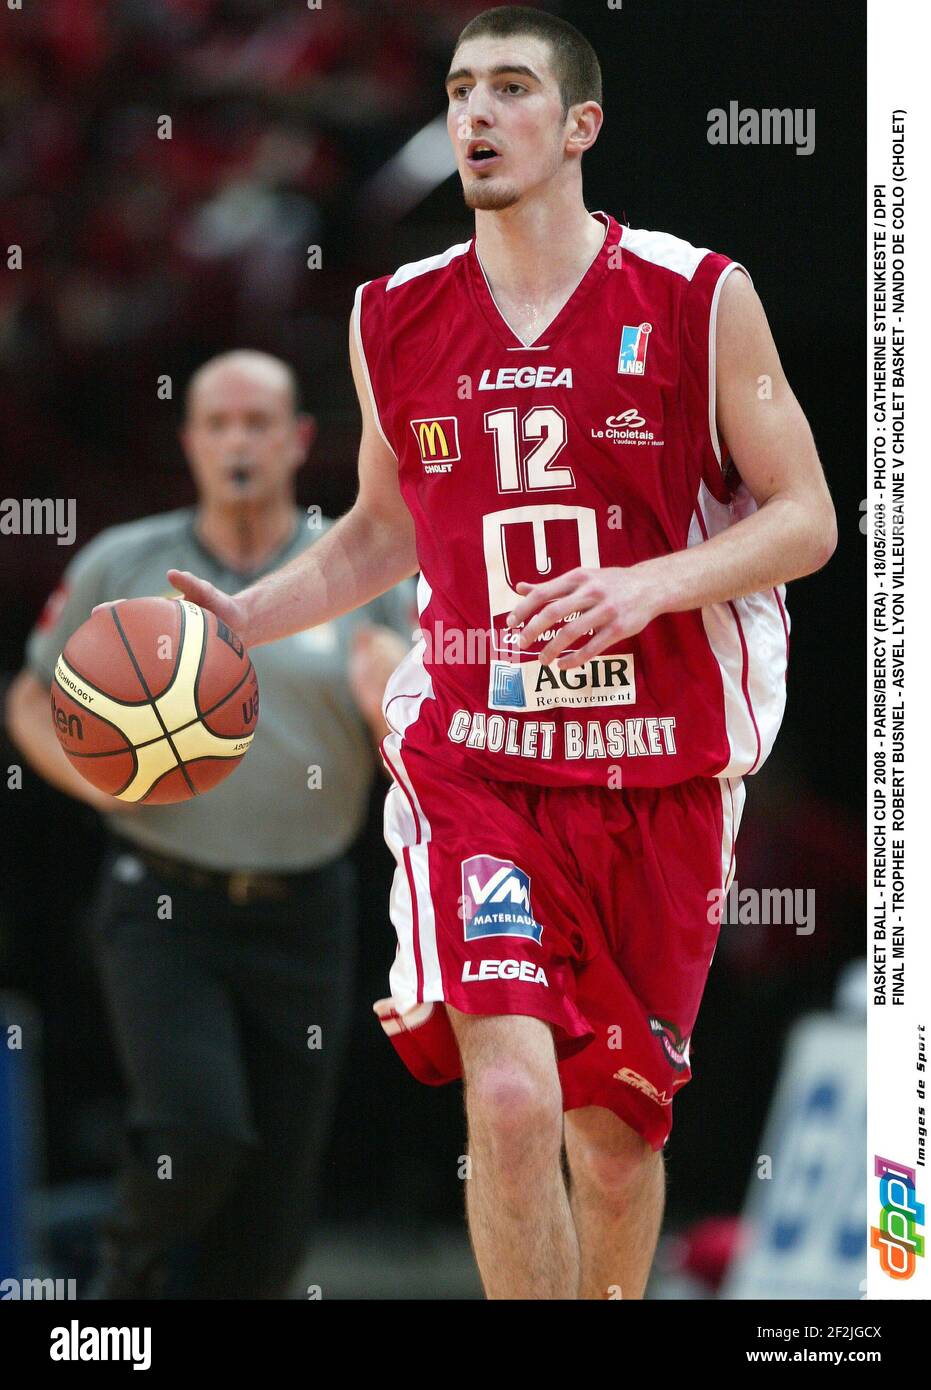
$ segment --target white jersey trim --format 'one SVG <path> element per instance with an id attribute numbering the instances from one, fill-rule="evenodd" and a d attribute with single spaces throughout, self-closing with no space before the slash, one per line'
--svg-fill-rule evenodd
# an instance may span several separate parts
<path id="1" fill-rule="evenodd" d="M 722 466 L 722 455 L 716 421 L 716 330 L 719 299 L 725 282 L 731 272 L 738 270 L 744 273 L 752 284 L 752 279 L 744 266 L 737 262 L 730 262 L 722 271 L 716 283 L 712 298 L 709 321 L 709 348 L 708 352 L 709 370 L 708 396 L 709 430 L 712 447 L 719 466 Z"/>
<path id="2" fill-rule="evenodd" d="M 355 338 L 368 394 L 377 428 L 382 439 L 397 461 L 398 457 L 383 429 L 369 371 L 362 335 L 361 324 L 361 309 L 362 293 L 370 281 L 358 286 L 355 293 L 352 319 Z"/>
<path id="3" fill-rule="evenodd" d="M 702 260 L 711 253 L 709 248 L 697 248 L 688 242 L 669 233 L 638 229 L 622 226 L 621 247 L 643 259 L 672 271 L 691 281 Z"/>
<path id="4" fill-rule="evenodd" d="M 458 256 L 465 255 L 472 243 L 470 241 L 452 246 L 443 252 L 414 262 L 404 264 L 395 271 L 386 284 L 386 291 L 390 290 L 432 271 L 445 267 Z"/>
<path id="5" fill-rule="evenodd" d="M 424 660 L 427 643 L 422 635 L 407 653 L 389 678 L 384 691 L 382 713 L 389 728 L 402 739 L 407 729 L 418 719 L 421 706 L 426 699 L 435 699 L 431 676 L 427 672 Z M 422 617 L 432 597 L 431 587 L 422 571 L 418 577 L 416 598 L 418 615 Z"/>
<path id="6" fill-rule="evenodd" d="M 720 669 L 724 699 L 725 728 L 730 751 L 726 765 L 716 774 L 719 778 L 732 778 L 757 771 L 771 750 L 782 721 L 786 700 L 787 643 L 790 623 L 785 606 L 785 585 L 705 607 L 700 609 L 708 643 Z M 742 483 L 730 504 L 718 501 L 702 480 L 688 535 L 688 546 L 704 542 L 755 510 L 756 504 Z"/>

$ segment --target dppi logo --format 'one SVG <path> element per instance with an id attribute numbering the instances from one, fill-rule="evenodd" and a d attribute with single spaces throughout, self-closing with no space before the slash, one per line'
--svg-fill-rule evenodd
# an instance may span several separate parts
<path id="1" fill-rule="evenodd" d="M 511 862 L 487 855 L 474 855 L 461 863 L 462 894 L 460 900 L 460 910 L 465 922 L 465 940 L 500 935 L 526 937 L 540 943 L 543 927 L 533 916 L 530 899 L 530 877 Z"/>
<path id="2" fill-rule="evenodd" d="M 917 1258 L 925 1254 L 925 1241 L 916 1228 L 924 1225 L 925 1213 L 924 1205 L 916 1200 L 916 1170 L 875 1155 L 874 1162 L 874 1175 L 880 1179 L 879 1194 L 882 1207 L 878 1227 L 871 1227 L 870 1238 L 871 1247 L 878 1250 L 881 1269 L 892 1279 L 910 1279 L 915 1271 Z"/>

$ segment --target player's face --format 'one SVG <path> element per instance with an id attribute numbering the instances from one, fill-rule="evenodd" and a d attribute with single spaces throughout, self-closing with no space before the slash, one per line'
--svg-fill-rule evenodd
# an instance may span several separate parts
<path id="1" fill-rule="evenodd" d="M 309 441 L 310 421 L 295 414 L 286 386 L 276 380 L 231 367 L 221 367 L 211 373 L 196 387 L 183 433 L 182 440 L 202 501 L 221 505 L 237 499 L 263 503 L 289 493 L 293 476 L 305 457 Z"/>
<path id="2" fill-rule="evenodd" d="M 506 39 L 480 38 L 463 43 L 454 53 L 446 86 L 449 104 L 447 122 L 467 205 L 476 210 L 500 210 L 515 204 L 530 190 L 552 178 L 563 165 L 566 128 L 558 85 L 550 68 L 549 45 L 541 39 L 517 36 Z M 478 147 L 485 141 L 494 153 L 484 155 Z"/>

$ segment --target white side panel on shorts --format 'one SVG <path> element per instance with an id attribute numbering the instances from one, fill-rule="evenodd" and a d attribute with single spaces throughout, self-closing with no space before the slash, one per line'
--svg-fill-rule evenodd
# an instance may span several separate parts
<path id="1" fill-rule="evenodd" d="M 386 797 L 384 812 L 384 837 L 395 858 L 396 865 L 389 896 L 389 915 L 397 936 L 398 947 L 396 956 L 389 973 L 389 990 L 402 1013 L 414 1005 L 417 997 L 417 979 L 413 940 L 414 914 L 403 851 L 409 833 L 404 830 L 404 820 L 411 818 L 404 792 L 396 785 L 392 785 Z"/>
<path id="2" fill-rule="evenodd" d="M 384 817 L 384 837 L 397 862 L 389 900 L 389 913 L 397 933 L 398 951 L 389 975 L 390 992 L 400 1012 L 406 1012 L 418 1002 L 417 955 L 419 951 L 423 981 L 422 1000 L 441 1001 L 444 997 L 436 937 L 435 917 L 430 888 L 429 863 L 430 827 L 424 816 L 415 789 L 404 765 L 399 735 L 391 734 L 385 741 L 385 756 L 395 781 L 386 798 Z"/>
<path id="3" fill-rule="evenodd" d="M 411 848 L 409 854 L 418 906 L 419 943 L 423 976 L 423 1001 L 439 1001 L 444 999 L 443 984 L 438 952 L 435 915 L 430 885 L 430 873 L 429 858 L 430 842 L 428 837 L 424 842 Z"/>
<path id="4" fill-rule="evenodd" d="M 392 732 L 383 740 L 383 754 L 394 781 L 385 802 L 384 835 L 397 862 L 388 907 L 398 938 L 398 953 L 389 975 L 390 993 L 404 1013 L 418 1002 L 415 942 L 415 920 L 423 981 L 423 1000 L 440 1001 L 444 999 L 429 874 L 430 826 L 402 756 L 404 732 L 418 719 L 423 701 L 434 698 L 432 681 L 424 666 L 425 640 L 419 640 L 391 676 L 385 691 L 382 710 Z M 417 588 L 418 613 L 422 616 L 431 600 L 432 588 L 421 571 Z M 410 875 L 404 852 L 407 847 Z"/>
<path id="5" fill-rule="evenodd" d="M 745 786 L 741 778 L 729 779 L 719 776 L 718 781 L 722 799 L 721 882 L 722 897 L 721 908 L 722 917 L 725 909 L 725 900 L 734 878 L 736 870 L 736 860 L 735 847 L 746 796 Z M 709 972 L 721 938 L 719 934 L 709 961 Z"/>
<path id="6" fill-rule="evenodd" d="M 730 779 L 718 778 L 722 799 L 722 813 L 721 883 L 723 891 L 727 893 L 734 878 L 736 866 L 735 847 L 747 791 L 742 778 Z"/>

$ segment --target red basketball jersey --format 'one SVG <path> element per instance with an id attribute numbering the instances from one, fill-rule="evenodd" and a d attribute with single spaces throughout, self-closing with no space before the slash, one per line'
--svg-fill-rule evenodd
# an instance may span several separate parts
<path id="1" fill-rule="evenodd" d="M 720 448 L 715 422 L 715 323 L 721 288 L 737 263 L 670 235 L 624 227 L 600 211 L 606 234 L 601 249 L 552 324 L 528 347 L 511 330 L 495 303 L 472 239 L 357 288 L 353 324 L 380 431 L 398 460 L 400 490 L 416 524 L 421 639 L 393 676 L 385 696 L 386 718 L 409 744 L 481 776 L 554 785 L 668 785 L 699 775 L 734 777 L 757 770 L 772 746 L 784 709 L 789 625 L 782 587 L 692 612 L 660 615 L 640 633 L 577 669 L 562 671 L 536 657 L 545 640 L 520 653 L 506 624 L 521 581 L 541 582 L 574 567 L 624 567 L 701 542 L 753 510 L 755 503 Z"/>

